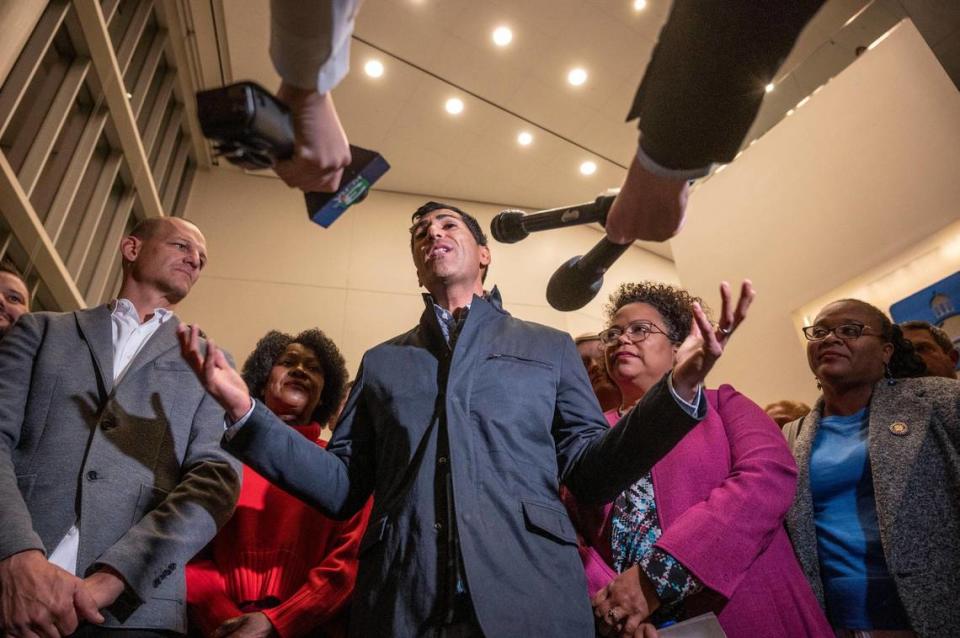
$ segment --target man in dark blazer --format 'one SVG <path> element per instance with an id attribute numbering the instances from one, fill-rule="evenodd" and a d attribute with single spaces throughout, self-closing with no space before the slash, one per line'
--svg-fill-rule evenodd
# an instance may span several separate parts
<path id="1" fill-rule="evenodd" d="M 205 239 L 196 226 L 183 220 L 168 218 L 144 221 L 121 244 L 123 283 L 115 303 L 77 312 L 25 314 L 0 344 L 0 627 L 12 636 L 66 636 L 77 630 L 79 620 L 103 625 L 82 624 L 76 636 L 147 636 L 186 633 L 184 564 L 209 541 L 232 512 L 239 488 L 238 464 L 217 445 L 223 428 L 222 411 L 203 389 L 178 354 L 173 308 L 192 288 L 206 260 Z"/>
<path id="2" fill-rule="evenodd" d="M 640 477 L 704 416 L 701 380 L 720 354 L 732 324 L 717 333 L 697 308 L 698 323 L 706 334 L 685 344 L 677 368 L 656 385 L 618 428 L 608 429 L 570 335 L 512 317 L 503 309 L 498 291 L 485 292 L 482 283 L 491 255 L 477 221 L 453 206 L 431 202 L 415 212 L 410 244 L 420 283 L 429 291 L 419 326 L 366 352 L 342 417 L 327 450 L 300 443 L 263 405 L 253 402 L 239 377 L 212 347 L 205 359 L 196 343 L 196 327 L 181 334 L 184 355 L 235 424 L 226 432 L 224 446 L 264 476 L 333 517 L 348 518 L 374 494 L 371 522 L 360 547 L 360 562 L 350 626 L 352 636 L 490 636 L 592 637 L 595 629 L 574 529 L 558 496 L 561 483 L 585 501 L 609 501 Z"/>

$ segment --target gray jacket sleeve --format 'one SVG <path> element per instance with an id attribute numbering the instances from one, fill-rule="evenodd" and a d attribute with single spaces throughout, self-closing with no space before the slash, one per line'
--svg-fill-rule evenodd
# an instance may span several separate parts
<path id="1" fill-rule="evenodd" d="M 40 537 L 33 528 L 32 520 L 19 488 L 12 455 L 20 440 L 26 404 L 32 377 L 34 361 L 43 331 L 42 323 L 34 316 L 28 315 L 23 316 L 0 343 L 0 560 L 22 551 L 33 549 L 45 551 Z M 42 384 L 46 379 L 37 379 Z"/>
<path id="2" fill-rule="evenodd" d="M 271 0 L 271 33 L 270 54 L 276 70 L 283 80 L 289 84 L 306 89 L 314 88 L 320 93 L 327 93 L 339 83 L 349 70 L 350 41 L 360 0 Z"/>
<path id="3" fill-rule="evenodd" d="M 232 514 L 239 494 L 241 479 L 241 465 L 220 447 L 219 440 L 223 430 L 223 410 L 209 394 L 205 393 L 192 419 L 189 445 L 182 463 L 180 480 L 158 505 L 148 512 L 98 559 L 94 565 L 107 565 L 121 574 L 129 587 L 142 602 L 148 600 L 158 585 L 157 578 L 163 574 L 185 569 L 186 563 L 209 542 Z"/>

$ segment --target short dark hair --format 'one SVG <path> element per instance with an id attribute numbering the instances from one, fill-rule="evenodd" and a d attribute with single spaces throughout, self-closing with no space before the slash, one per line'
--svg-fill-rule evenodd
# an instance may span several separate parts
<path id="1" fill-rule="evenodd" d="M 242 376 L 254 398 L 263 401 L 266 384 L 272 368 L 278 359 L 290 344 L 297 343 L 313 351 L 320 361 L 324 379 L 324 383 L 319 402 L 312 416 L 313 421 L 324 424 L 335 414 L 344 395 L 348 374 L 343 356 L 332 340 L 319 329 L 309 329 L 294 336 L 273 329 L 258 341 L 253 352 L 249 356 L 242 367 Z"/>
<path id="2" fill-rule="evenodd" d="M 487 246 L 488 240 L 476 218 L 457 207 L 446 203 L 433 201 L 429 201 L 417 209 L 411 216 L 412 225 L 410 229 L 410 243 L 411 253 L 413 250 L 414 238 L 414 234 L 413 230 L 418 221 L 427 214 L 436 210 L 450 210 L 459 214 L 461 218 L 479 246 Z M 488 266 L 484 266 L 482 274 L 482 282 L 485 281 L 488 269 Z"/>
<path id="3" fill-rule="evenodd" d="M 848 298 L 835 301 L 830 304 L 843 303 L 848 303 L 859 307 L 875 318 L 880 325 L 882 338 L 893 345 L 893 352 L 888 367 L 891 377 L 898 378 L 920 377 L 926 375 L 926 366 L 915 350 L 913 346 L 904 336 L 900 326 L 893 323 L 883 311 L 873 305 L 861 300 Z"/>
<path id="4" fill-rule="evenodd" d="M 658 311 L 663 318 L 671 341 L 678 344 L 684 341 L 690 333 L 693 316 L 692 304 L 697 301 L 707 313 L 706 307 L 701 298 L 689 294 L 686 290 L 663 283 L 646 281 L 642 282 L 622 284 L 609 298 L 609 302 L 605 309 L 609 321 L 623 307 L 632 303 L 646 303 Z"/>
<path id="5" fill-rule="evenodd" d="M 902 330 L 923 330 L 927 331 L 943 352 L 948 354 L 957 349 L 950 337 L 944 330 L 925 321 L 919 320 L 911 320 L 899 324 Z"/>

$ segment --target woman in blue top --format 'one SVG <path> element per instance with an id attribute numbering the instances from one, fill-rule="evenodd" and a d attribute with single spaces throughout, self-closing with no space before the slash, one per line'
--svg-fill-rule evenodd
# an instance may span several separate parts
<path id="1" fill-rule="evenodd" d="M 797 496 L 786 523 L 799 558 L 839 637 L 872 636 L 879 638 L 960 636 L 960 518 L 960 384 L 951 380 L 918 377 L 926 372 L 922 362 L 897 327 L 879 309 L 858 300 L 842 300 L 827 305 L 804 331 L 809 365 L 823 393 L 812 413 L 784 427 L 784 433 L 791 442 L 799 470 Z"/>

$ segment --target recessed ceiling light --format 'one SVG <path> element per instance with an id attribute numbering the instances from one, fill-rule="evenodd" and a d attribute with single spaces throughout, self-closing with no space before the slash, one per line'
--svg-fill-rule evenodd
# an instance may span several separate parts
<path id="1" fill-rule="evenodd" d="M 493 41 L 497 46 L 504 47 L 508 45 L 512 41 L 513 35 L 512 30 L 506 26 L 499 26 L 493 31 L 492 36 Z"/>
<path id="2" fill-rule="evenodd" d="M 464 108 L 464 104 L 462 100 L 458 98 L 449 98 L 445 104 L 445 108 L 448 113 L 452 115 L 457 115 L 461 113 Z"/>
<path id="3" fill-rule="evenodd" d="M 774 83 L 770 81 L 765 87 L 765 92 L 768 93 L 774 91 L 775 87 Z"/>
<path id="4" fill-rule="evenodd" d="M 597 166 L 595 162 L 591 161 L 586 161 L 581 164 L 579 169 L 582 175 L 589 176 L 594 174 L 597 170 Z"/>
<path id="5" fill-rule="evenodd" d="M 366 62 L 364 66 L 364 70 L 367 75 L 373 78 L 378 78 L 382 76 L 384 72 L 384 66 L 378 59 L 371 59 Z"/>
<path id="6" fill-rule="evenodd" d="M 633 0 L 633 9 L 638 12 L 643 11 L 647 6 L 647 0 Z"/>
<path id="7" fill-rule="evenodd" d="M 567 77 L 569 84 L 576 86 L 580 86 L 584 84 L 587 79 L 587 74 L 586 70 L 580 67 L 577 67 L 570 70 Z"/>
<path id="8" fill-rule="evenodd" d="M 533 139 L 532 134 L 526 131 L 524 131 L 518 134 L 517 143 L 523 146 L 528 146 L 532 143 Z"/>

